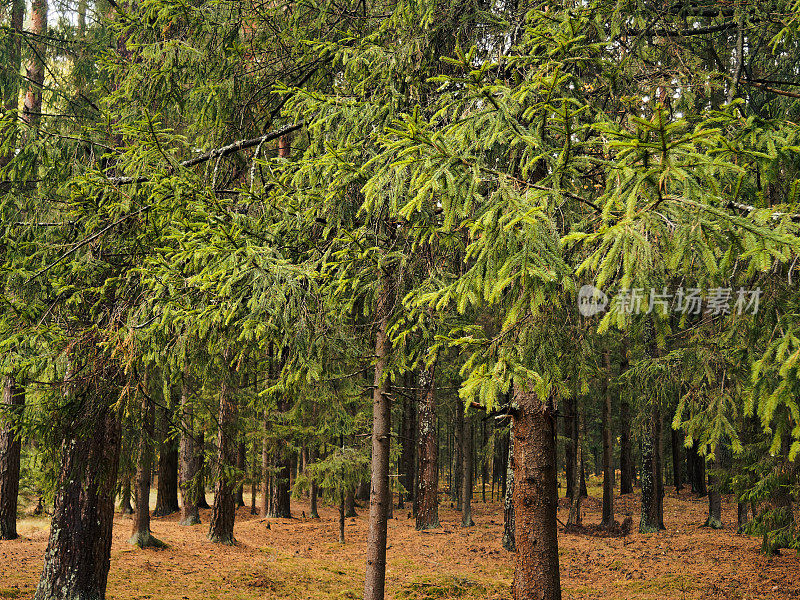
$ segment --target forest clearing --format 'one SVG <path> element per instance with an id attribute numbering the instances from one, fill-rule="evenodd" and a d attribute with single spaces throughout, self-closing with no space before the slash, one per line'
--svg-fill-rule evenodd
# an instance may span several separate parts
<path id="1" fill-rule="evenodd" d="M 321 505 L 320 518 L 266 519 L 252 515 L 246 506 L 237 510 L 236 546 L 218 546 L 207 540 L 202 527 L 180 528 L 178 515 L 152 520 L 153 535 L 169 542 L 169 548 L 138 551 L 126 542 L 131 518 L 116 515 L 108 598 L 135 600 L 231 600 L 336 600 L 358 598 L 363 590 L 366 515 L 346 519 L 347 543 L 337 543 L 337 509 Z M 736 505 L 729 496 L 723 499 L 723 519 L 728 526 L 719 530 L 702 527 L 706 514 L 706 501 L 685 490 L 677 494 L 671 489 L 665 499 L 665 517 L 670 527 L 654 537 L 633 532 L 621 537 L 600 537 L 579 533 L 559 533 L 561 576 L 564 599 L 629 600 L 664 599 L 788 600 L 800 597 L 800 561 L 793 550 L 770 558 L 760 553 L 760 539 L 735 534 Z M 503 527 L 501 504 L 476 502 L 474 508 L 475 528 L 461 528 L 459 513 L 443 506 L 440 510 L 442 529 L 418 533 L 408 512 L 398 509 L 390 521 L 387 572 L 387 597 L 398 600 L 507 599 L 513 575 L 513 556 L 499 546 Z M 26 598 L 32 595 L 40 574 L 48 526 L 47 519 L 28 518 L 20 522 L 20 539 L 0 546 L 0 598 Z M 586 525 L 599 525 L 601 504 L 595 495 L 601 490 L 590 486 L 584 521 Z M 619 514 L 637 516 L 639 498 L 634 493 L 618 499 Z M 293 515 L 309 511 L 308 502 L 292 501 Z M 558 515 L 565 522 L 568 510 L 564 501 Z M 207 521 L 209 510 L 202 510 L 201 519 Z"/>

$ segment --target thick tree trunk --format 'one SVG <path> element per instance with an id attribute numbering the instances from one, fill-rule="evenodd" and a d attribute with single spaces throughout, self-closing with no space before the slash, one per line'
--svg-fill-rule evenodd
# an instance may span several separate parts
<path id="1" fill-rule="evenodd" d="M 682 469 L 681 445 L 679 432 L 670 427 L 671 435 L 672 463 L 673 465 L 673 482 L 676 492 L 683 490 Z"/>
<path id="2" fill-rule="evenodd" d="M 120 435 L 119 418 L 108 405 L 115 400 L 106 393 L 98 393 L 93 390 L 83 390 L 85 397 L 83 414 L 73 421 L 75 427 L 62 444 L 58 481 L 50 532 L 43 571 L 33 600 L 102 600 L 105 596 L 110 560 L 114 506 L 114 492 L 118 467 Z"/>
<path id="3" fill-rule="evenodd" d="M 290 495 L 291 467 L 291 457 L 286 457 L 277 461 L 274 466 L 277 471 L 272 478 L 272 486 L 270 492 L 271 497 L 268 504 L 268 512 L 267 516 L 274 518 L 291 518 Z"/>
<path id="4" fill-rule="evenodd" d="M 517 551 L 512 593 L 513 600 L 561 600 L 557 531 L 557 490 L 554 439 L 555 427 L 555 416 L 551 406 L 542 402 L 534 393 L 515 385 L 514 442 L 514 507 L 516 526 L 515 536 Z"/>
<path id="5" fill-rule="evenodd" d="M 348 488 L 345 495 L 345 517 L 350 518 L 357 517 L 357 513 L 355 507 L 355 492 L 352 488 Z"/>
<path id="6" fill-rule="evenodd" d="M 462 446 L 463 466 L 462 505 L 462 527 L 470 527 L 475 525 L 472 516 L 472 509 L 473 483 L 472 479 L 473 475 L 473 420 L 471 416 L 464 416 L 463 437 L 464 442 Z"/>
<path id="7" fill-rule="evenodd" d="M 718 477 L 711 473 L 708 477 L 708 490 L 709 510 L 708 517 L 704 525 L 714 529 L 719 529 L 723 528 L 721 516 L 721 502 L 720 483 Z"/>
<path id="8" fill-rule="evenodd" d="M 200 523 L 198 504 L 199 465 L 194 428 L 194 410 L 189 394 L 188 384 L 184 382 L 182 386 L 181 397 L 181 409 L 182 431 L 180 446 L 180 459 L 181 463 L 180 476 L 181 493 L 182 497 L 180 524 L 186 526 L 196 525 Z"/>
<path id="9" fill-rule="evenodd" d="M 4 381 L 0 411 L 0 540 L 11 540 L 17 537 L 16 523 L 19 491 L 20 473 L 21 442 L 20 433 L 17 428 L 21 423 L 25 400 L 25 391 L 23 387 L 17 385 L 13 377 L 7 376 Z"/>
<path id="10" fill-rule="evenodd" d="M 221 385 L 219 409 L 218 456 L 218 465 L 213 506 L 208 537 L 213 542 L 231 545 L 235 543 L 234 534 L 235 508 L 234 488 L 235 483 L 230 476 L 231 468 L 235 466 L 236 454 L 235 440 L 238 415 L 238 406 L 231 396 L 228 378 L 230 374 L 226 372 Z M 227 358 L 227 353 L 225 353 L 225 370 L 228 371 Z"/>
<path id="11" fill-rule="evenodd" d="M 514 470 L 515 466 L 514 455 L 514 430 L 512 421 L 509 431 L 509 441 L 507 465 L 507 483 L 506 494 L 504 498 L 504 529 L 502 539 L 502 547 L 509 552 L 515 552 L 516 548 L 515 533 L 516 529 L 514 509 Z"/>
<path id="12" fill-rule="evenodd" d="M 158 469 L 157 496 L 153 516 L 163 516 L 175 513 L 180 510 L 178 499 L 178 474 L 179 452 L 179 440 L 170 437 L 172 414 L 174 410 L 174 403 L 171 399 L 168 407 L 160 409 L 160 429 L 159 433 L 160 449 Z"/>
<path id="13" fill-rule="evenodd" d="M 432 365 L 420 373 L 420 387 L 418 405 L 418 445 L 419 467 L 418 487 L 415 497 L 416 509 L 416 530 L 425 530 L 439 527 L 438 504 L 438 484 L 439 480 L 438 459 L 438 447 L 436 413 L 435 376 L 435 361 Z"/>
<path id="14" fill-rule="evenodd" d="M 612 392 L 609 382 L 611 371 L 610 351 L 606 350 L 603 357 L 605 373 L 601 380 L 602 410 L 602 443 L 603 491 L 601 527 L 608 529 L 612 528 L 614 524 L 614 480 L 613 459 L 612 412 Z"/>
<path id="15" fill-rule="evenodd" d="M 128 542 L 141 548 L 164 546 L 161 542 L 152 535 L 150 529 L 150 501 L 151 477 L 153 462 L 153 448 L 155 409 L 154 404 L 150 398 L 143 393 L 141 407 L 141 424 L 136 479 L 135 507 L 132 526 L 132 534 Z"/>
<path id="16" fill-rule="evenodd" d="M 131 479 L 129 475 L 124 478 L 122 486 L 119 510 L 122 515 L 132 515 L 134 511 L 131 503 L 132 493 Z"/>
<path id="17" fill-rule="evenodd" d="M 653 399 L 649 431 L 643 436 L 642 445 L 642 461 L 641 484 L 642 491 L 641 502 L 641 517 L 639 529 L 640 533 L 653 533 L 665 528 L 663 521 L 663 485 L 660 454 L 661 414 L 657 401 Z"/>
<path id="18" fill-rule="evenodd" d="M 389 319 L 389 306 L 392 289 L 392 281 L 390 275 L 384 274 L 381 283 L 376 309 L 377 329 L 375 343 L 375 364 L 373 388 L 373 414 L 370 503 L 369 522 L 367 538 L 365 584 L 364 600 L 383 600 L 385 587 L 387 524 L 387 502 L 391 501 L 389 483 L 389 460 L 391 424 L 391 397 L 388 391 L 386 368 L 391 350 L 391 343 L 387 334 Z"/>

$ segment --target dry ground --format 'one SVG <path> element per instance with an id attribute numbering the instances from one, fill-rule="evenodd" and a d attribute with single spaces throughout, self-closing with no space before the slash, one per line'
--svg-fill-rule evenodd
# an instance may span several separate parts
<path id="1" fill-rule="evenodd" d="M 192 528 L 178 526 L 177 515 L 153 520 L 153 534 L 170 545 L 167 550 L 140 550 L 127 545 L 132 520 L 116 516 L 108 597 L 118 600 L 211 600 L 216 599 L 311 600 L 360 598 L 362 593 L 367 510 L 359 510 L 359 517 L 347 520 L 345 546 L 337 544 L 337 512 L 331 507 L 322 507 L 320 521 L 302 518 L 261 520 L 240 508 L 235 529 L 238 545 L 232 548 L 213 544 L 206 540 L 209 511 L 202 511 L 203 524 Z M 666 532 L 655 535 L 632 534 L 622 538 L 604 538 L 560 532 L 561 579 L 565 598 L 584 599 L 781 599 L 800 598 L 800 558 L 792 551 L 770 559 L 758 554 L 760 540 L 735 535 L 735 506 L 728 500 L 723 504 L 725 529 L 718 531 L 701 528 L 707 509 L 705 500 L 670 491 L 665 501 Z M 459 515 L 444 502 L 439 510 L 443 528 L 433 533 L 416 533 L 408 511 L 396 510 L 389 526 L 387 597 L 397 599 L 508 598 L 512 576 L 512 557 L 500 548 L 503 515 L 499 504 L 475 503 L 475 528 L 461 529 Z M 24 518 L 20 527 L 22 538 L 0 543 L 0 598 L 31 598 L 40 572 L 47 539 L 47 521 Z M 617 498 L 617 518 L 630 514 L 638 526 L 638 496 Z M 594 496 L 585 503 L 587 525 L 600 522 L 600 501 Z M 293 502 L 292 513 L 298 516 L 309 509 L 306 501 Z M 566 504 L 562 501 L 560 520 L 566 521 Z"/>

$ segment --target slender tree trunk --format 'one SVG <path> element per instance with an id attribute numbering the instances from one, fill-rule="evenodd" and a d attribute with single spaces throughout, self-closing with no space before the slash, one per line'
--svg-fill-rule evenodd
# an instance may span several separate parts
<path id="1" fill-rule="evenodd" d="M 315 519 L 319 519 L 318 508 L 318 485 L 316 479 L 312 479 L 310 485 L 310 518 Z M 311 456 L 312 462 L 317 458 L 317 450 L 312 450 Z"/>
<path id="2" fill-rule="evenodd" d="M 575 429 L 577 433 L 577 437 L 575 440 L 575 453 L 574 457 L 575 463 L 573 467 L 573 490 L 580 489 L 581 483 L 581 479 L 583 479 L 583 445 L 582 436 L 584 429 L 584 417 L 583 410 L 578 401 L 576 401 Z M 572 496 L 568 515 L 567 526 L 579 526 L 582 522 L 581 509 L 580 505 L 584 494 L 578 493 Z"/>
<path id="3" fill-rule="evenodd" d="M 213 542 L 231 545 L 235 544 L 234 533 L 235 510 L 234 483 L 230 476 L 230 469 L 235 466 L 236 454 L 235 442 L 238 413 L 238 406 L 231 396 L 228 369 L 228 353 L 225 351 L 225 374 L 221 385 L 219 409 L 218 456 L 218 465 L 213 506 L 208 537 Z"/>
<path id="4" fill-rule="evenodd" d="M 416 404 L 413 393 L 407 393 L 403 401 L 403 415 L 401 436 L 402 450 L 401 458 L 402 472 L 401 476 L 403 486 L 406 490 L 405 494 L 400 494 L 403 501 L 414 499 L 415 470 L 416 426 Z M 413 383 L 413 372 L 406 379 L 407 384 Z M 406 385 L 407 391 L 412 385 Z M 402 509 L 402 501 L 398 505 Z"/>
<path id="5" fill-rule="evenodd" d="M 260 473 L 259 450 L 257 443 L 254 441 L 251 447 L 251 465 L 250 469 L 251 491 L 251 504 L 250 511 L 251 515 L 258 515 L 257 500 L 257 496 L 259 485 Z"/>
<path id="6" fill-rule="evenodd" d="M 557 526 L 557 490 L 554 439 L 555 429 L 555 417 L 551 404 L 542 402 L 534 393 L 515 384 L 514 443 L 514 507 L 516 526 L 515 540 L 517 549 L 512 594 L 513 600 L 560 600 L 561 596 L 558 551 Z"/>
<path id="7" fill-rule="evenodd" d="M 345 517 L 350 518 L 357 517 L 357 513 L 355 509 L 355 492 L 352 488 L 348 488 L 345 495 Z"/>
<path id="8" fill-rule="evenodd" d="M 11 540 L 17 537 L 16 523 L 18 503 L 20 475 L 21 440 L 18 427 L 21 423 L 25 400 L 25 391 L 23 387 L 19 386 L 11 376 L 7 376 L 4 381 L 0 412 L 0 540 Z"/>
<path id="9" fill-rule="evenodd" d="M 504 498 L 504 529 L 502 539 L 502 547 L 509 552 L 516 552 L 515 533 L 516 529 L 514 507 L 514 471 L 515 467 L 514 454 L 514 430 L 512 421 L 509 431 L 509 441 L 507 465 L 507 483 L 506 494 Z"/>
<path id="10" fill-rule="evenodd" d="M 152 535 L 150 529 L 150 501 L 151 477 L 153 462 L 153 448 L 155 409 L 154 404 L 150 398 L 143 393 L 141 407 L 141 425 L 138 458 L 136 474 L 136 494 L 131 536 L 128 542 L 141 548 L 164 546 L 161 542 Z"/>
<path id="11" fill-rule="evenodd" d="M 572 498 L 574 481 L 575 450 L 574 437 L 575 425 L 574 425 L 576 401 L 572 396 L 564 399 L 563 433 L 565 450 L 564 455 L 565 457 L 566 497 Z"/>
<path id="12" fill-rule="evenodd" d="M 246 465 L 246 446 L 243 440 L 239 443 L 238 447 L 236 463 L 237 470 L 241 473 L 245 473 Z M 245 505 L 243 494 L 244 487 L 244 483 L 242 480 L 236 491 L 236 507 L 244 507 Z"/>
<path id="13" fill-rule="evenodd" d="M 461 496 L 462 498 L 462 527 L 469 527 L 474 526 L 474 522 L 472 518 L 472 510 L 471 506 L 473 494 L 473 483 L 472 479 L 473 473 L 473 418 L 469 415 L 464 417 L 463 437 L 464 441 L 462 448 L 463 462 L 463 483 Z"/>
<path id="14" fill-rule="evenodd" d="M 623 389 L 620 392 L 620 495 L 629 494 L 633 492 L 633 466 L 631 426 L 630 406 L 628 396 Z M 627 344 L 623 342 L 621 350 L 622 356 L 620 362 L 620 375 L 626 371 L 628 366 L 627 349 Z"/>
<path id="15" fill-rule="evenodd" d="M 601 379 L 602 411 L 602 440 L 603 494 L 601 527 L 608 529 L 612 528 L 615 522 L 614 515 L 614 482 L 613 459 L 613 441 L 611 421 L 612 417 L 612 392 L 609 382 L 611 370 L 610 350 L 605 350 L 603 358 L 605 372 Z"/>
<path id="16" fill-rule="evenodd" d="M 749 505 L 745 502 L 739 502 L 737 505 L 737 520 L 738 524 L 737 533 L 744 533 L 745 528 L 749 521 Z"/>
<path id="17" fill-rule="evenodd" d="M 672 458 L 673 468 L 673 482 L 676 492 L 680 492 L 683 488 L 681 468 L 683 463 L 681 455 L 681 445 L 679 432 L 670 427 L 671 435 Z"/>
<path id="18" fill-rule="evenodd" d="M 488 461 L 484 458 L 481 462 L 481 499 L 482 503 L 486 504 L 486 482 L 488 471 Z M 487 438 L 486 423 L 485 419 L 482 419 L 481 424 L 481 448 L 484 449 L 487 447 Z"/>
<path id="19" fill-rule="evenodd" d="M 208 470 L 208 465 L 205 458 L 205 434 L 201 431 L 197 433 L 197 442 L 196 449 L 198 454 L 197 463 L 198 467 L 197 478 L 197 506 L 202 509 L 207 509 L 211 508 L 206 499 L 206 478 Z"/>
<path id="20" fill-rule="evenodd" d="M 46 45 L 44 40 L 47 30 L 48 0 L 32 0 L 30 18 L 31 27 L 30 31 L 33 36 L 31 44 L 34 51 L 27 69 L 27 76 L 28 85 L 24 101 L 23 118 L 36 132 L 37 137 L 42 109 L 42 88 L 44 81 L 44 64 L 43 60 L 46 50 Z"/>
<path id="21" fill-rule="evenodd" d="M 164 516 L 178 512 L 180 508 L 178 501 L 178 481 L 179 445 L 178 439 L 170 438 L 171 421 L 174 410 L 174 404 L 171 398 L 168 407 L 160 409 L 160 429 L 159 433 L 160 449 L 158 468 L 157 497 L 153 516 Z"/>
<path id="22" fill-rule="evenodd" d="M 19 101 L 21 61 L 21 47 L 23 35 L 22 31 L 25 9 L 25 0 L 12 0 L 9 33 L 14 36 L 9 40 L 6 64 L 7 72 L 5 84 L 3 91 L 3 103 L 6 115 L 18 109 Z M 14 152 L 8 152 L 0 155 L 0 169 L 6 166 L 14 156 Z M 0 132 L 0 138 L 6 138 L 6 131 Z M 0 186 L 0 191 L 5 191 L 4 184 Z"/>
<path id="23" fill-rule="evenodd" d="M 389 475 L 389 459 L 391 424 L 391 397 L 389 393 L 386 369 L 391 348 L 391 343 L 387 334 L 389 319 L 389 304 L 393 286 L 391 277 L 384 273 L 376 308 L 376 320 L 378 325 L 375 342 L 375 364 L 373 390 L 373 413 L 370 508 L 367 539 L 365 585 L 364 600 L 383 600 L 385 587 L 387 524 L 387 504 L 390 500 Z"/>
<path id="24" fill-rule="evenodd" d="M 462 510 L 462 497 L 461 493 L 463 484 L 463 457 L 464 433 L 464 416 L 462 407 L 457 406 L 455 417 L 454 447 L 453 466 L 453 484 L 451 490 L 451 499 L 455 501 L 456 508 L 457 512 Z"/>
<path id="25" fill-rule="evenodd" d="M 709 510 L 708 517 L 704 525 L 714 529 L 719 529 L 723 528 L 721 516 L 721 498 L 719 478 L 712 472 L 708 477 L 708 488 Z"/>
<path id="26" fill-rule="evenodd" d="M 345 544 L 345 497 L 344 490 L 342 489 L 340 490 L 339 513 L 339 517 L 338 521 L 339 527 L 339 544 Z"/>
<path id="27" fill-rule="evenodd" d="M 118 415 L 109 407 L 116 395 L 83 389 L 83 413 L 71 421 L 74 427 L 66 437 L 62 445 L 53 515 L 43 571 L 33 600 L 104 599 L 105 595 L 110 561 L 114 507 L 114 493 L 119 459 L 120 429 Z"/>
<path id="28" fill-rule="evenodd" d="M 181 463 L 180 476 L 180 481 L 182 497 L 180 524 L 186 526 L 196 525 L 200 523 L 198 504 L 198 460 L 194 427 L 194 409 L 190 398 L 188 384 L 184 381 L 181 392 L 181 406 L 182 432 L 180 446 L 180 459 Z"/>
<path id="29" fill-rule="evenodd" d="M 271 495 L 271 490 L 269 485 L 270 479 L 271 455 L 270 451 L 271 447 L 271 443 L 268 437 L 270 426 L 268 414 L 265 410 L 263 417 L 262 425 L 263 436 L 261 452 L 261 474 L 263 491 L 261 501 L 260 517 L 265 518 L 270 516 L 270 508 L 269 504 Z"/>
<path id="30" fill-rule="evenodd" d="M 419 472 L 418 485 L 415 501 L 417 505 L 416 518 L 416 530 L 422 530 L 439 528 L 438 503 L 438 482 L 439 478 L 438 461 L 438 447 L 436 413 L 435 376 L 435 361 L 431 366 L 421 372 L 418 406 L 418 442 Z"/>

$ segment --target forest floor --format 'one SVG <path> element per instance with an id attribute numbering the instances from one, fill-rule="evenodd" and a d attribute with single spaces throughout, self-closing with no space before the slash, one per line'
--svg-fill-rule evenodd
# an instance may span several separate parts
<path id="1" fill-rule="evenodd" d="M 140 550 L 127 544 L 132 519 L 116 515 L 108 596 L 117 600 L 228 600 L 328 600 L 362 598 L 367 509 L 346 521 L 346 545 L 337 543 L 337 510 L 322 505 L 320 521 L 301 517 L 309 504 L 303 500 L 292 503 L 293 519 L 262 519 L 251 515 L 248 507 L 239 509 L 235 529 L 237 546 L 227 547 L 210 543 L 206 538 L 209 511 L 202 511 L 202 526 L 180 527 L 177 515 L 153 519 L 152 532 L 170 546 L 163 550 Z M 634 532 L 624 537 L 598 537 L 559 531 L 561 579 L 565 599 L 781 599 L 800 598 L 800 557 L 790 550 L 770 559 L 759 554 L 760 540 L 735 534 L 736 506 L 727 498 L 723 503 L 724 530 L 701 528 L 707 512 L 706 499 L 683 492 L 678 496 L 669 487 L 665 501 L 666 531 L 652 535 L 637 534 L 639 508 L 638 494 L 616 498 L 616 517 L 621 521 L 627 514 L 633 518 Z M 501 504 L 474 502 L 475 528 L 461 528 L 459 515 L 445 502 L 440 506 L 441 529 L 426 533 L 416 532 L 409 511 L 396 509 L 389 525 L 387 597 L 402 600 L 465 598 L 509 598 L 513 569 L 512 556 L 500 548 L 503 521 Z M 40 574 L 49 527 L 46 519 L 26 518 L 20 522 L 21 539 L 0 543 L 0 598 L 31 598 Z M 584 524 L 600 523 L 599 489 L 590 487 L 590 498 L 584 502 Z M 562 498 L 558 518 L 566 522 L 567 504 Z"/>

